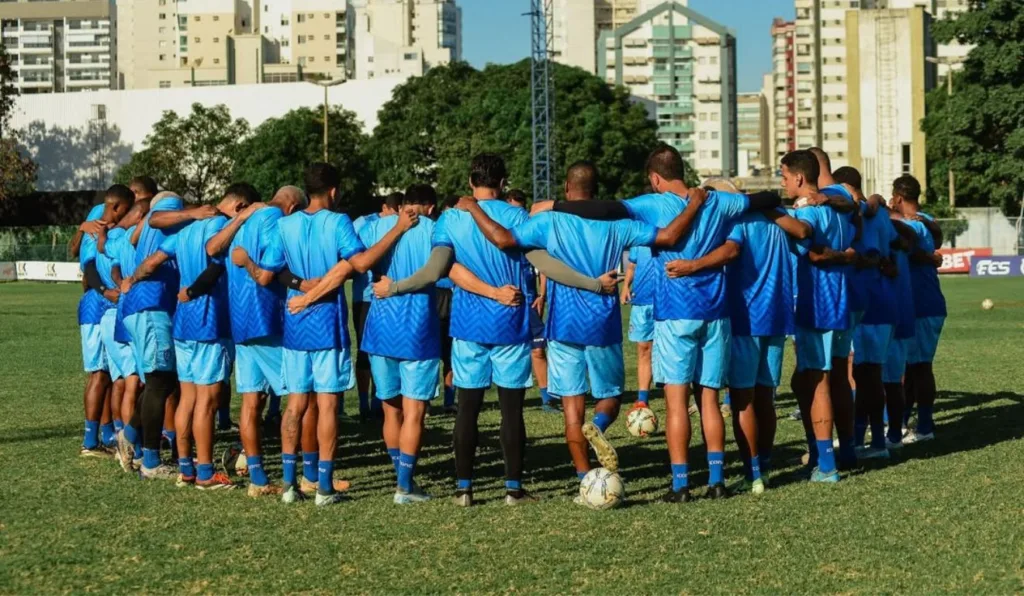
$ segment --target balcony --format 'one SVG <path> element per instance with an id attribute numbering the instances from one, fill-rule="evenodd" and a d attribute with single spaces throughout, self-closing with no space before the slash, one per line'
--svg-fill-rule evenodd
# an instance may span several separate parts
<path id="1" fill-rule="evenodd" d="M 673 146 L 681 153 L 688 153 L 692 154 L 694 151 L 694 141 L 692 140 L 668 139 L 660 137 L 659 138 L 668 144 Z"/>
<path id="2" fill-rule="evenodd" d="M 655 39 L 668 39 L 672 37 L 676 39 L 692 39 L 692 28 L 688 25 L 679 25 L 672 27 L 665 25 L 656 25 L 652 27 L 652 37 Z"/>
<path id="3" fill-rule="evenodd" d="M 658 129 L 659 133 L 673 134 L 678 133 L 694 133 L 695 124 L 691 121 L 681 121 L 664 123 L 664 121 L 659 121 Z"/>
<path id="4" fill-rule="evenodd" d="M 666 102 L 657 105 L 657 114 L 684 115 L 691 115 L 695 113 L 693 104 L 689 102 Z"/>
<path id="5" fill-rule="evenodd" d="M 692 58 L 692 48 L 685 46 L 676 46 L 673 54 L 671 47 L 663 45 L 656 45 L 653 49 L 653 56 L 656 58 L 669 58 L 673 57 L 678 58 Z"/>
<path id="6" fill-rule="evenodd" d="M 12 64 L 12 66 L 15 70 L 26 71 L 44 71 L 51 70 L 53 66 L 49 60 L 32 63 L 28 62 L 23 62 L 16 64 Z"/>

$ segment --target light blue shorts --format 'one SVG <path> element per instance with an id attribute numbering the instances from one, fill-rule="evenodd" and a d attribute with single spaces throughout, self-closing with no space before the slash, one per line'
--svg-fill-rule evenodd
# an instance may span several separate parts
<path id="1" fill-rule="evenodd" d="M 889 344 L 893 340 L 894 329 L 892 325 L 862 325 L 857 327 L 854 336 L 854 364 L 884 364 L 887 360 Z"/>
<path id="2" fill-rule="evenodd" d="M 273 338 L 263 338 L 236 345 L 235 376 L 236 390 L 240 393 L 263 393 L 270 391 L 280 397 L 287 395 L 287 391 L 283 369 L 283 349 L 280 336 Z"/>
<path id="3" fill-rule="evenodd" d="M 934 361 L 940 335 L 944 325 L 945 317 L 923 317 L 915 320 L 915 336 L 908 346 L 907 360 L 908 364 L 930 363 Z"/>
<path id="4" fill-rule="evenodd" d="M 632 342 L 653 342 L 655 333 L 655 324 L 653 310 L 653 305 L 633 305 L 630 309 L 630 314 L 628 334 L 628 339 Z"/>
<path id="5" fill-rule="evenodd" d="M 349 349 L 328 349 L 308 351 L 283 348 L 282 355 L 285 385 L 290 393 L 342 393 L 354 386 L 354 378 L 352 368 L 351 354 Z"/>
<path id="6" fill-rule="evenodd" d="M 171 316 L 166 312 L 154 310 L 136 312 L 124 318 L 124 323 L 132 339 L 131 344 L 136 363 L 136 368 L 142 381 L 145 382 L 145 374 L 151 372 L 176 372 L 174 342 L 172 338 L 173 325 Z"/>
<path id="7" fill-rule="evenodd" d="M 116 309 L 111 309 L 105 313 L 101 322 L 102 340 L 107 360 L 108 368 L 112 380 L 116 380 L 136 374 L 136 366 L 130 344 L 115 341 Z"/>
<path id="8" fill-rule="evenodd" d="M 864 311 L 852 311 L 849 315 L 849 326 L 847 330 L 836 331 L 833 335 L 833 339 L 832 358 L 844 359 L 849 357 L 853 347 L 855 332 L 864 316 Z"/>
<path id="9" fill-rule="evenodd" d="M 369 354 L 371 372 L 375 386 L 376 398 L 386 400 L 400 396 L 421 401 L 429 401 L 437 396 L 438 382 L 440 371 L 440 360 L 405 360 Z"/>
<path id="10" fill-rule="evenodd" d="M 832 367 L 832 361 L 836 344 L 836 334 L 845 333 L 840 331 L 813 329 L 808 329 L 797 327 L 795 339 L 797 351 L 797 367 L 798 371 L 813 370 L 830 371 Z"/>
<path id="11" fill-rule="evenodd" d="M 484 344 L 453 338 L 452 347 L 452 364 L 455 387 L 467 389 L 489 388 L 493 382 L 495 386 L 511 389 L 524 389 L 532 386 L 531 365 L 531 342 L 526 342 L 521 344 L 501 345 Z"/>
<path id="12" fill-rule="evenodd" d="M 606 346 L 588 346 L 551 340 L 548 344 L 548 371 L 549 377 L 548 390 L 549 394 L 556 397 L 577 396 L 585 395 L 589 392 L 596 400 L 617 397 L 622 394 L 625 381 L 625 374 L 621 344 Z"/>
<path id="13" fill-rule="evenodd" d="M 786 336 L 759 337 L 745 336 L 733 336 L 731 342 L 731 356 L 729 372 L 729 388 L 747 389 L 759 386 L 777 388 L 780 384 Z"/>
<path id="14" fill-rule="evenodd" d="M 211 385 L 230 380 L 234 356 L 234 344 L 229 340 L 202 341 L 194 340 L 179 340 L 174 340 L 177 373 L 180 382 L 191 383 L 198 385 Z"/>
<path id="15" fill-rule="evenodd" d="M 696 382 L 708 388 L 720 389 L 725 386 L 729 370 L 731 334 L 731 324 L 728 317 L 713 321 L 685 320 L 655 321 L 655 330 L 653 363 L 656 368 L 655 379 L 668 385 L 682 385 Z"/>
<path id="16" fill-rule="evenodd" d="M 102 338 L 102 324 L 80 324 L 82 352 L 84 371 L 90 373 L 108 370 L 108 366 L 107 359 Z"/>
<path id="17" fill-rule="evenodd" d="M 883 383 L 889 384 L 902 382 L 906 367 L 908 345 L 914 339 L 894 339 L 889 342 L 886 359 L 883 369 Z"/>

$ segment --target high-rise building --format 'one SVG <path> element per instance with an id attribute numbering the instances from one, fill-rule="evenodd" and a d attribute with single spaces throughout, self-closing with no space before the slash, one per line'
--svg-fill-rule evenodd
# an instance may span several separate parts
<path id="1" fill-rule="evenodd" d="M 353 57 L 351 68 L 354 77 L 359 79 L 399 75 L 418 76 L 433 67 L 460 60 L 462 56 L 461 37 L 461 10 L 453 0 L 353 0 L 350 1 Z"/>
<path id="2" fill-rule="evenodd" d="M 795 22 L 776 18 L 773 22 L 771 29 L 773 44 L 772 99 L 770 106 L 773 121 L 772 148 L 774 158 L 773 163 L 776 167 L 785 154 L 798 148 L 797 141 L 797 80 L 796 27 Z M 801 87 L 806 95 L 812 93 L 813 86 L 810 78 L 809 67 L 805 66 L 801 69 L 809 71 L 802 74 Z M 806 43 L 802 43 L 802 58 L 806 57 L 810 51 Z M 807 138 L 807 145 L 813 144 L 815 140 Z"/>
<path id="3" fill-rule="evenodd" d="M 773 73 L 765 73 L 762 78 L 762 85 L 760 93 L 762 97 L 764 112 L 762 116 L 764 133 L 761 144 L 761 151 L 762 161 L 767 173 L 774 171 L 776 167 L 775 150 L 775 126 L 774 103 L 775 89 Z"/>
<path id="4" fill-rule="evenodd" d="M 763 142 L 768 136 L 767 124 L 769 117 L 769 109 L 760 91 L 748 93 L 740 93 L 737 97 L 737 138 L 738 160 L 737 172 L 741 175 L 750 175 L 763 170 L 766 165 L 765 157 L 763 151 Z"/>
<path id="5" fill-rule="evenodd" d="M 885 8 L 900 9 L 916 7 L 921 7 L 932 16 L 934 20 L 941 20 L 947 18 L 956 18 L 959 14 L 969 9 L 969 0 L 876 0 L 875 8 Z M 950 43 L 936 45 L 935 55 L 941 60 L 937 72 L 940 77 L 944 77 L 950 68 L 956 70 L 961 68 L 963 60 L 973 46 L 960 44 L 959 42 L 954 41 Z"/>
<path id="6" fill-rule="evenodd" d="M 15 77 L 14 84 L 23 94 L 82 91 L 109 89 L 115 84 L 116 60 L 114 1 L 110 0 L 65 0 L 44 2 L 23 0 L 5 0 L 0 3 L 0 37 L 10 56 Z"/>

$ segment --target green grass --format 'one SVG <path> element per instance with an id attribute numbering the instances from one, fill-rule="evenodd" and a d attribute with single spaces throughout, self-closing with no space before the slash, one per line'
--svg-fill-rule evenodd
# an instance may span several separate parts
<path id="1" fill-rule="evenodd" d="M 1024 589 L 1024 425 L 1022 351 L 1024 304 L 1019 280 L 944 279 L 950 314 L 936 360 L 938 441 L 905 448 L 898 458 L 847 477 L 837 486 L 811 486 L 798 474 L 803 435 L 799 423 L 780 419 L 773 486 L 765 495 L 669 506 L 654 502 L 669 481 L 664 436 L 633 440 L 618 421 L 610 432 L 618 447 L 630 501 L 617 511 L 594 512 L 573 506 L 568 499 L 576 485 L 562 437 L 560 418 L 539 413 L 535 391 L 526 417 L 529 435 L 527 485 L 545 500 L 533 507 L 509 508 L 503 506 L 497 409 L 485 410 L 479 464 L 481 506 L 465 511 L 452 506 L 451 418 L 431 417 L 420 477 L 425 488 L 440 498 L 429 504 L 399 509 L 391 503 L 393 475 L 375 430 L 349 422 L 341 428 L 339 475 L 353 480 L 352 501 L 323 511 L 309 504 L 287 507 L 274 500 L 252 501 L 241 491 L 211 494 L 175 489 L 171 483 L 145 483 L 123 474 L 113 461 L 80 460 L 82 375 L 75 312 L 79 290 L 70 285 L 14 284 L 0 286 L 0 524 L 0 593 L 105 591 L 248 593 L 293 592 L 423 593 L 446 592 L 608 593 L 885 592 L 1021 593 Z M 703 447 L 694 446 L 695 485 L 706 482 Z M 739 475 L 739 461 L 730 438 L 727 474 Z M 778 404 L 780 415 L 793 409 L 792 395 L 783 393 Z M 993 298 L 997 308 L 986 313 L 978 307 L 984 297 Z M 275 447 L 270 458 L 272 478 L 280 477 Z M 634 370 L 633 346 L 627 346 L 628 370 Z M 663 417 L 663 401 L 658 397 L 653 407 Z M 346 403 L 351 414 L 356 400 L 350 395 Z"/>

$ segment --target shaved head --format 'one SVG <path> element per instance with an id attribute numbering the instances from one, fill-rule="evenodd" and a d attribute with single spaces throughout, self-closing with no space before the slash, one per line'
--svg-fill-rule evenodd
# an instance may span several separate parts
<path id="1" fill-rule="evenodd" d="M 568 168 L 566 176 L 566 190 L 567 198 L 574 199 L 588 199 L 592 198 L 596 192 L 598 175 L 596 167 L 592 163 L 585 161 L 577 161 Z"/>
<path id="2" fill-rule="evenodd" d="M 281 188 L 276 192 L 270 203 L 281 208 L 287 215 L 294 211 L 303 209 L 308 206 L 308 199 L 305 193 L 301 188 L 289 185 Z"/>
<path id="3" fill-rule="evenodd" d="M 155 195 L 152 200 L 154 204 L 166 198 L 170 198 L 172 197 L 176 198 L 180 198 L 178 194 L 174 192 L 170 191 L 162 191 Z"/>

